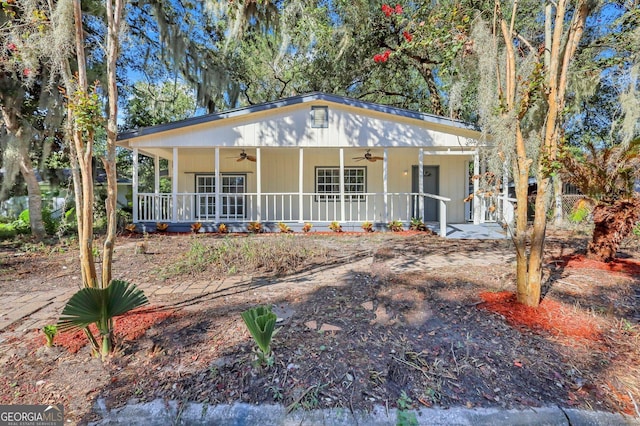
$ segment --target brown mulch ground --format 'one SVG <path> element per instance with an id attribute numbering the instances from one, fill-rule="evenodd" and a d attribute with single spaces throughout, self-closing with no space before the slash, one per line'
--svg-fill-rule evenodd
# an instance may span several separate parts
<path id="1" fill-rule="evenodd" d="M 65 348 L 82 339 L 64 335 L 51 350 L 41 347 L 43 336 L 34 332 L 2 342 L 0 364 L 7 373 L 0 376 L 0 403 L 63 403 L 71 421 L 83 423 L 95 418 L 90 409 L 100 397 L 108 407 L 159 398 L 216 403 L 243 401 L 253 403 L 281 403 L 292 409 L 335 407 L 366 410 L 377 404 L 395 406 L 404 391 L 416 405 L 519 408 L 554 404 L 570 407 L 636 414 L 640 396 L 640 281 L 636 269 L 640 253 L 628 248 L 613 266 L 595 263 L 581 256 L 586 240 L 558 232 L 549 239 L 546 267 L 549 280 L 541 306 L 534 310 L 514 303 L 514 267 L 510 262 L 483 264 L 482 259 L 466 264 L 401 271 L 390 267 L 411 254 L 422 256 L 480 252 L 484 250 L 509 250 L 509 242 L 443 240 L 433 236 L 377 234 L 352 236 L 326 236 L 312 242 L 334 248 L 335 255 L 372 256 L 372 268 L 326 286 L 304 281 L 294 286 L 268 286 L 260 290 L 223 297 L 208 297 L 184 309 L 141 311 L 117 320 L 120 337 L 116 356 L 105 364 L 92 358 L 86 344 L 73 354 Z M 70 276 L 54 277 L 73 272 L 74 264 L 67 261 L 74 248 L 60 253 L 27 253 L 9 261 L 0 248 L 0 267 L 5 273 L 0 290 L 11 284 L 28 290 L 47 284 L 68 285 Z M 271 303 L 283 318 L 273 343 L 274 365 L 261 368 L 254 366 L 254 345 L 239 315 L 243 310 L 260 303 Z M 190 237 L 159 236 L 153 242 L 153 253 L 144 258 L 119 257 L 114 268 L 132 280 L 160 280 L 158 271 L 168 263 L 178 260 Z M 206 278 L 206 270 L 201 275 L 170 278 L 177 280 Z M 333 331 L 320 331 L 322 324 L 340 328 Z"/>

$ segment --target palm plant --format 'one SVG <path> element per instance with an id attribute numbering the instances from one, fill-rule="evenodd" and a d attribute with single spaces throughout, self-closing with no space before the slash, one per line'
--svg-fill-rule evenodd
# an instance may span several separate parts
<path id="1" fill-rule="evenodd" d="M 56 325 L 50 324 L 49 325 L 45 325 L 42 329 L 43 333 L 45 334 L 46 340 L 46 346 L 48 347 L 52 347 L 53 345 L 54 339 L 57 334 L 58 330 Z"/>
<path id="2" fill-rule="evenodd" d="M 133 284 L 119 280 L 113 280 L 106 288 L 84 288 L 75 293 L 67 303 L 64 308 L 58 323 L 59 331 L 78 330 L 84 330 L 93 348 L 95 354 L 100 353 L 103 360 L 113 351 L 113 338 L 114 318 L 146 304 L 148 300 L 143 291 Z M 89 324 L 95 324 L 102 340 L 101 345 L 89 329 Z"/>
<path id="3" fill-rule="evenodd" d="M 640 176 L 640 137 L 629 143 L 605 146 L 597 146 L 592 142 L 587 142 L 585 150 L 566 150 L 563 154 L 563 179 L 577 187 L 586 197 L 594 202 L 593 212 L 594 230 L 592 240 L 587 247 L 587 257 L 607 262 L 613 260 L 623 239 L 630 234 L 640 218 L 640 197 L 633 187 Z"/>
<path id="4" fill-rule="evenodd" d="M 259 349 L 258 355 L 261 362 L 268 362 L 269 356 L 271 352 L 270 344 L 273 336 L 277 317 L 272 311 L 270 306 L 257 306 L 242 313 L 241 315 L 247 327 Z"/>

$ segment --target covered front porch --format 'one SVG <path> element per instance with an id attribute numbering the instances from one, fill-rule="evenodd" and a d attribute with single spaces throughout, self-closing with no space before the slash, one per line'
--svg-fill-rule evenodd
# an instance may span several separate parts
<path id="1" fill-rule="evenodd" d="M 479 174 L 478 153 L 474 150 L 407 148 L 364 148 L 239 147 L 184 148 L 173 147 L 172 149 L 133 149 L 133 222 L 152 229 L 157 222 L 168 223 L 170 231 L 186 231 L 192 223 L 199 222 L 210 232 L 223 223 L 232 230 L 243 231 L 251 221 L 266 224 L 288 223 L 294 230 L 297 224 L 312 223 L 318 231 L 333 221 L 338 222 L 346 229 L 358 230 L 363 222 L 370 222 L 382 230 L 390 221 L 401 221 L 407 227 L 412 218 L 419 218 L 431 224 L 440 235 L 447 236 L 449 223 L 479 223 L 495 221 L 488 209 L 490 201 L 476 197 L 470 202 L 463 201 L 471 192 L 477 192 L 477 181 L 470 178 Z M 139 158 L 142 154 L 151 157 L 154 165 L 154 192 L 139 192 Z M 168 176 L 171 181 L 171 193 L 160 193 L 160 158 L 168 159 Z M 369 152 L 375 160 L 364 157 Z"/>

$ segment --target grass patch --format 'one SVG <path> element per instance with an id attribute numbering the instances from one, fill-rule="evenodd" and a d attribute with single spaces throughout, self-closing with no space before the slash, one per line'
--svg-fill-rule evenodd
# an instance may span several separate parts
<path id="1" fill-rule="evenodd" d="M 180 260 L 173 265 L 161 269 L 160 274 L 165 278 L 188 274 L 193 275 L 207 272 L 213 279 L 235 274 L 260 272 L 281 275 L 294 273 L 313 263 L 325 261 L 328 257 L 328 248 L 313 246 L 308 241 L 289 235 L 271 235 L 266 238 L 262 237 L 229 237 L 207 241 L 197 238 L 192 239 L 189 249 Z"/>

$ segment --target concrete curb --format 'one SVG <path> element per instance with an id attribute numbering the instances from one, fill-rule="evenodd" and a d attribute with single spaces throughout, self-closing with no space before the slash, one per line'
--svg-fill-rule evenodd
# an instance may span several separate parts
<path id="1" fill-rule="evenodd" d="M 399 423 L 399 414 L 416 420 L 418 425 L 502 426 L 521 425 L 615 426 L 630 425 L 640 425 L 640 419 L 620 414 L 560 408 L 556 406 L 533 408 L 525 410 L 504 410 L 492 408 L 467 409 L 463 408 L 440 409 L 436 408 L 430 409 L 424 408 L 400 413 L 395 409 L 387 410 L 379 405 L 372 412 L 357 412 L 352 414 L 348 409 L 330 409 L 307 411 L 297 410 L 287 414 L 285 407 L 278 405 L 252 405 L 244 403 L 212 406 L 199 403 L 186 403 L 180 406 L 177 401 L 167 401 L 159 399 L 147 403 L 129 404 L 123 407 L 111 410 L 106 409 L 104 401 L 99 400 L 96 405 L 96 411 L 103 419 L 89 424 L 98 426 L 115 425 L 143 425 L 147 426 L 174 425 L 213 425 L 220 426 L 267 425 L 272 426 L 315 425 L 340 426 L 360 425 L 373 426 L 394 426 Z M 417 424 L 411 422 L 401 424 Z"/>

